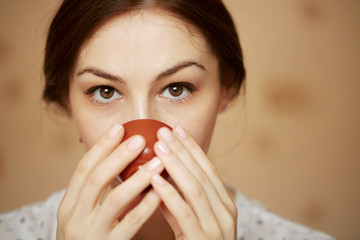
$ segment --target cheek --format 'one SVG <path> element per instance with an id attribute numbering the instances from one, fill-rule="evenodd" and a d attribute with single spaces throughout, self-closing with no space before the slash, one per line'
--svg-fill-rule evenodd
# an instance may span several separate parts
<path id="1" fill-rule="evenodd" d="M 75 122 L 80 136 L 82 140 L 83 145 L 85 146 L 87 150 L 91 148 L 101 136 L 102 134 L 106 129 L 103 129 L 100 124 L 98 124 L 96 120 L 91 120 L 93 119 L 89 118 L 74 117 Z"/>
<path id="2" fill-rule="evenodd" d="M 215 102 L 213 105 L 204 106 L 200 108 L 192 114 L 185 114 L 186 118 L 181 124 L 196 141 L 205 153 L 208 151 L 211 141 L 217 117 L 217 106 Z"/>
<path id="3" fill-rule="evenodd" d="M 101 136 L 117 122 L 115 114 L 105 114 L 101 111 L 97 111 L 90 107 L 87 101 L 78 94 L 74 94 L 75 91 L 70 91 L 70 96 L 69 101 L 71 112 L 71 116 L 75 123 L 80 137 L 84 146 L 88 150 L 96 143 Z"/>
<path id="4" fill-rule="evenodd" d="M 91 114 L 83 108 L 78 108 L 78 110 L 72 113 L 72 117 L 76 125 L 78 132 L 83 144 L 88 151 L 98 140 L 104 133 L 108 129 L 112 126 L 112 118 L 103 118 L 95 114 Z"/>
<path id="5" fill-rule="evenodd" d="M 187 104 L 180 108 L 168 109 L 167 116 L 171 115 L 167 123 L 171 126 L 181 125 L 196 141 L 205 153 L 208 151 L 211 141 L 218 113 L 219 103 L 219 99 L 212 97 L 214 96 L 218 96 L 214 93 L 211 97 L 208 95 L 197 100 Z"/>
<path id="6" fill-rule="evenodd" d="M 193 137 L 205 153 L 207 153 L 210 145 L 215 125 L 215 118 L 213 119 L 206 119 L 206 121 L 198 121 L 196 125 L 186 126 L 183 127 L 187 129 L 188 133 Z"/>

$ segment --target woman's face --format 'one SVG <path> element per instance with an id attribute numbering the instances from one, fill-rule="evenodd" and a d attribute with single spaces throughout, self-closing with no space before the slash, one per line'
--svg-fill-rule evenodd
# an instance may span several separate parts
<path id="1" fill-rule="evenodd" d="M 79 133 L 86 148 L 90 148 L 106 130 L 116 123 L 123 123 L 136 119 L 155 119 L 166 123 L 172 127 L 180 125 L 186 129 L 195 139 L 205 152 L 208 150 L 217 114 L 225 107 L 227 98 L 220 84 L 217 59 L 212 53 L 204 38 L 196 31 L 177 18 L 168 15 L 164 12 L 144 11 L 134 12 L 114 18 L 98 29 L 95 33 L 81 48 L 70 81 L 69 110 L 78 128 Z"/>

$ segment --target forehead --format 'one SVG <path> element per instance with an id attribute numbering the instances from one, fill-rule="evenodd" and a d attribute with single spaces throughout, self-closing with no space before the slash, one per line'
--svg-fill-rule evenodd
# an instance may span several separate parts
<path id="1" fill-rule="evenodd" d="M 211 54 L 207 42 L 199 31 L 193 26 L 170 13 L 160 10 L 140 10 L 134 11 L 112 18 L 99 27 L 91 37 L 85 42 L 80 50 L 80 58 L 86 48 L 86 58 L 91 57 L 91 51 L 97 55 L 107 53 L 116 53 L 120 56 L 127 57 L 130 53 L 132 57 L 147 54 L 153 52 L 152 58 L 156 57 L 160 49 L 163 54 L 168 53 L 173 57 L 191 55 L 189 56 Z"/>
<path id="2" fill-rule="evenodd" d="M 180 34 L 187 37 L 192 40 L 196 40 L 200 41 L 203 40 L 203 36 L 197 28 L 176 15 L 167 11 L 159 9 L 147 9 L 145 10 L 136 10 L 116 16 L 110 19 L 98 27 L 93 36 L 94 37 L 101 35 L 106 34 L 106 32 L 116 31 L 116 29 L 124 31 L 122 32 L 118 32 L 119 35 L 129 34 L 130 37 L 132 33 L 140 34 L 137 31 L 138 28 L 142 28 L 144 34 L 154 33 L 153 31 L 161 32 L 162 31 L 172 31 L 176 34 Z M 135 36 L 131 36 L 137 38 L 141 36 L 137 35 Z"/>

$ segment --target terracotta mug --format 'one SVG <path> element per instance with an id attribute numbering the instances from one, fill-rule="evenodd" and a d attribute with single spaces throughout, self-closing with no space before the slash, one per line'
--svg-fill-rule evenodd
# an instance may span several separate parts
<path id="1" fill-rule="evenodd" d="M 155 143 L 158 141 L 157 136 L 157 131 L 162 127 L 168 127 L 171 131 L 171 127 L 164 123 L 156 120 L 148 119 L 137 119 L 123 124 L 125 131 L 124 137 L 122 141 L 126 140 L 132 136 L 137 135 L 142 135 L 145 139 L 146 145 L 142 153 L 121 172 L 119 176 L 120 177 L 119 181 L 124 181 L 134 174 L 141 166 L 145 164 L 152 159 L 156 155 L 153 148 Z M 166 177 L 167 173 L 165 171 L 162 175 Z"/>

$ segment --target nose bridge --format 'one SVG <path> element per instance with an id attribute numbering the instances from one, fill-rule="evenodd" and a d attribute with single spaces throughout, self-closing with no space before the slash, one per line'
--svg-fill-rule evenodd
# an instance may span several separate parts
<path id="1" fill-rule="evenodd" d="M 141 95 L 134 99 L 133 107 L 132 105 L 133 118 L 136 119 L 151 119 L 155 118 L 156 113 L 155 104 L 153 104 L 151 100 L 144 95 Z"/>

